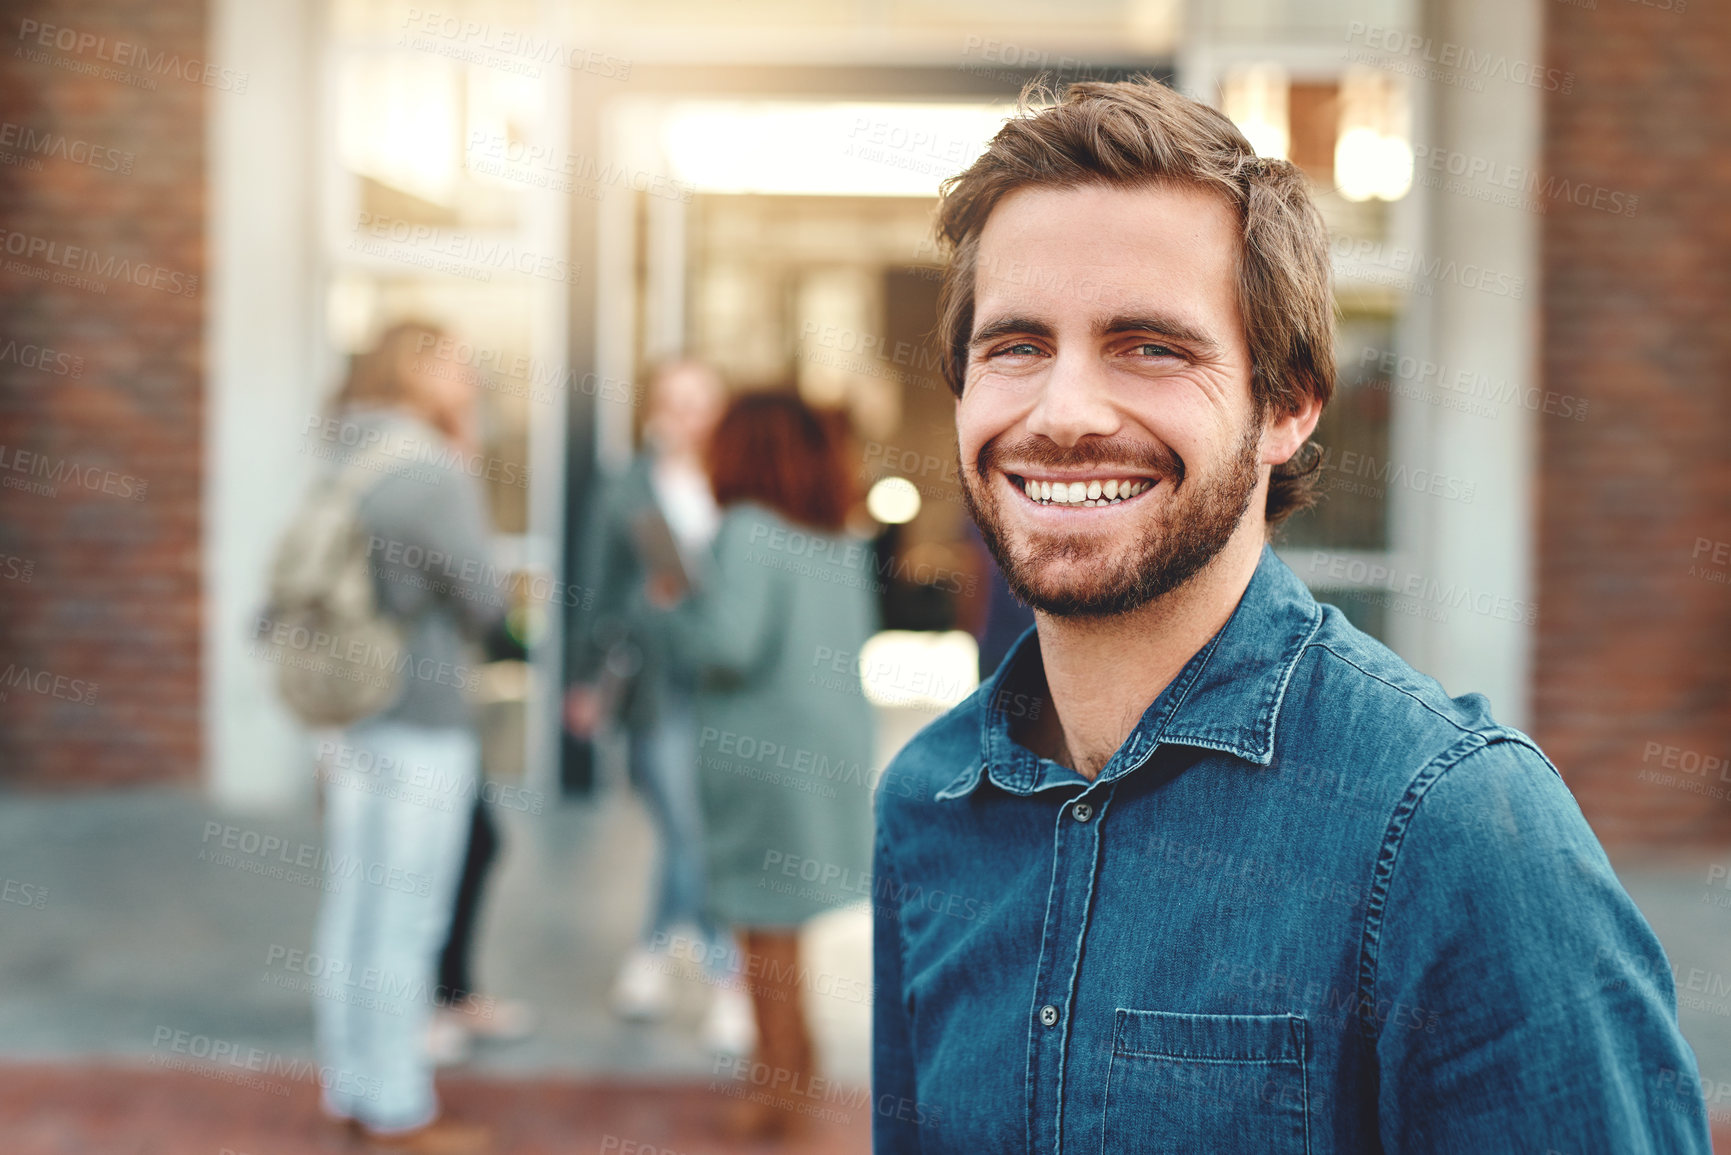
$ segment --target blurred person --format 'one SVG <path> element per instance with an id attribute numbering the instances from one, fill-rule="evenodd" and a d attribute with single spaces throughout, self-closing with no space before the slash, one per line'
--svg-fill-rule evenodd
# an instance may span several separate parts
<path id="1" fill-rule="evenodd" d="M 1050 1150 L 1691 1152 L 1711 1150 L 1695 1058 L 1678 1029 L 1671 968 L 1556 770 L 1529 736 L 1494 719 L 1483 696 L 1454 697 L 1309 593 L 1269 546 L 1274 526 L 1308 502 L 1315 455 L 1303 451 L 1334 384 L 1328 235 L 1297 167 L 1258 155 L 1225 116 L 1152 81 L 1071 84 L 1060 101 L 1012 119 L 970 169 L 946 184 L 938 224 L 949 255 L 940 307 L 965 502 L 1034 624 L 976 694 L 922 731 L 894 759 L 881 790 L 873 877 L 883 895 L 874 930 L 874 1146 L 880 1153 Z M 959 913 L 924 900 L 938 893 L 960 901 Z"/>
<path id="2" fill-rule="evenodd" d="M 429 323 L 405 322 L 387 329 L 372 350 L 359 357 L 333 405 L 343 445 L 362 445 L 385 467 L 358 504 L 381 607 L 406 627 L 402 696 L 389 708 L 349 728 L 327 750 L 323 773 L 328 886 L 318 916 L 316 950 L 332 974 L 354 976 L 353 985 L 314 1000 L 321 1065 L 348 1077 L 330 1079 L 321 1094 L 322 1109 L 380 1147 L 420 1152 L 477 1152 L 489 1149 L 486 1131 L 440 1118 L 427 1042 L 439 952 L 449 926 L 479 782 L 480 754 L 475 715 L 465 690 L 476 675 L 475 641 L 497 622 L 505 607 L 485 579 L 491 550 L 485 506 L 469 467 L 477 453 L 475 388 L 469 375 L 422 354 L 445 335 Z"/>
<path id="3" fill-rule="evenodd" d="M 475 795 L 465 855 L 459 878 L 451 920 L 439 958 L 435 996 L 437 1009 L 430 1027 L 427 1046 L 436 1064 L 460 1063 L 471 1054 L 473 1040 L 505 1042 L 521 1040 L 534 1032 L 536 1010 L 527 1002 L 480 994 L 473 977 L 475 940 L 486 883 L 499 856 L 504 838 L 484 788 Z M 481 640 L 482 661 L 528 661 L 527 645 L 511 630 L 507 616 L 500 618 Z"/>
<path id="4" fill-rule="evenodd" d="M 870 897 L 870 793 L 873 717 L 856 672 L 859 654 L 876 627 L 875 573 L 867 541 L 844 532 L 852 483 L 834 427 L 790 393 L 758 393 L 734 399 L 716 429 L 707 457 L 716 500 L 724 511 L 712 558 L 680 601 L 678 582 L 660 573 L 651 577 L 651 600 L 670 609 L 655 622 L 668 647 L 700 672 L 696 698 L 710 911 L 740 935 L 759 1036 L 749 1088 L 770 1093 L 738 1104 L 727 1129 L 750 1137 L 779 1137 L 799 1129 L 801 1097 L 810 1095 L 817 1062 L 802 1000 L 812 983 L 801 964 L 799 930 L 820 913 Z"/>
<path id="5" fill-rule="evenodd" d="M 502 837 L 490 805 L 479 792 L 475 799 L 449 927 L 439 955 L 436 994 L 437 1009 L 429 1028 L 428 1047 L 435 1064 L 457 1063 L 468 1057 L 473 1039 L 507 1042 L 528 1037 L 534 1031 L 535 1011 L 531 1004 L 518 999 L 506 999 L 480 994 L 473 978 L 473 952 L 486 881 L 500 853 Z"/>
<path id="6" fill-rule="evenodd" d="M 479 1026 L 487 1006 L 474 990 L 472 974 L 474 939 L 486 882 L 499 852 L 500 836 L 497 823 L 484 799 L 478 795 L 471 811 L 464 858 L 459 872 L 450 922 L 438 959 L 435 994 L 437 1009 L 429 1028 L 429 1051 L 436 1065 L 460 1062 L 469 1055 L 474 1026 Z"/>
<path id="7" fill-rule="evenodd" d="M 720 517 L 701 456 L 722 408 L 725 389 L 712 368 L 684 359 L 664 365 L 652 376 L 642 449 L 619 476 L 604 486 L 592 514 L 581 555 L 584 588 L 595 592 L 591 611 L 573 616 L 576 627 L 570 648 L 575 683 L 567 693 L 566 726 L 577 736 L 593 736 L 605 713 L 615 713 L 626 734 L 630 780 L 647 807 L 656 834 L 657 860 L 651 902 L 637 945 L 621 965 L 610 999 L 615 1012 L 628 1020 L 653 1021 L 665 1016 L 672 1003 L 672 948 L 680 935 L 691 935 L 689 955 L 702 958 L 713 994 L 701 1035 L 712 1049 L 736 1054 L 749 1050 L 754 1030 L 749 999 L 731 975 L 738 948 L 707 914 L 701 815 L 697 789 L 697 735 L 694 719 L 694 671 L 673 659 L 641 620 L 647 570 L 638 533 L 645 517 L 663 520 L 683 554 L 697 560 L 708 551 Z"/>
<path id="8" fill-rule="evenodd" d="M 530 1003 L 481 994 L 473 978 L 475 941 L 488 879 L 498 859 L 504 839 L 485 789 L 475 795 L 465 855 L 459 878 L 451 920 L 439 958 L 435 996 L 438 1008 L 430 1028 L 428 1046 L 436 1065 L 458 1063 L 470 1056 L 473 1040 L 504 1042 L 523 1040 L 534 1032 L 536 1012 Z M 496 621 L 479 643 L 483 662 L 528 661 L 527 644 L 511 630 L 508 614 Z"/>

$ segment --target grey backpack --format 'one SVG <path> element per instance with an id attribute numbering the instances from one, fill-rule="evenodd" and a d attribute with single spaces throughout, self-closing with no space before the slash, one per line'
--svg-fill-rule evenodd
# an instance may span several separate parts
<path id="1" fill-rule="evenodd" d="M 276 689 L 287 708 L 310 728 L 344 728 L 392 707 L 402 696 L 406 683 L 399 664 L 405 659 L 405 624 L 387 614 L 379 604 L 368 549 L 367 533 L 359 518 L 360 502 L 402 459 L 373 450 L 350 459 L 314 482 L 280 540 L 270 570 L 267 606 L 257 622 L 257 653 L 276 668 Z"/>

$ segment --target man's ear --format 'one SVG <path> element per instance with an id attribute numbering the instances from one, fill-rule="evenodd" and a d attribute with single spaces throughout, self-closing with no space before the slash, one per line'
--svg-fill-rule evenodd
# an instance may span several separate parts
<path id="1" fill-rule="evenodd" d="M 1307 392 L 1301 396 L 1296 408 L 1288 411 L 1274 411 L 1267 417 L 1261 444 L 1260 464 L 1281 465 L 1288 461 L 1312 435 L 1321 415 L 1323 404 L 1318 398 Z"/>

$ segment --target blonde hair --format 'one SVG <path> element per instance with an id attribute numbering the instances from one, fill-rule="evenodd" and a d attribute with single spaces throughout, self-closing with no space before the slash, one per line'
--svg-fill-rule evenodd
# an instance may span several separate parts
<path id="1" fill-rule="evenodd" d="M 414 356 L 431 356 L 431 350 L 447 337 L 446 331 L 434 323 L 412 319 L 398 322 L 385 329 L 371 348 L 353 356 L 344 382 L 331 402 L 332 411 L 339 412 L 352 408 L 370 406 L 398 406 L 423 410 L 422 400 L 408 379 L 405 370 Z M 445 428 L 446 415 L 427 413 L 427 417 L 449 436 L 456 436 L 457 430 Z"/>

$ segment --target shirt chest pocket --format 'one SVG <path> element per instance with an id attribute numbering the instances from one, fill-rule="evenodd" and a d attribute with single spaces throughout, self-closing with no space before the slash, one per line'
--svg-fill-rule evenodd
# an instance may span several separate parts
<path id="1" fill-rule="evenodd" d="M 1307 1089 L 1308 1025 L 1303 1017 L 1291 1015 L 1205 1015 L 1117 1009 L 1103 1118 L 1103 1155 L 1130 1153 L 1253 1152 L 1262 1155 L 1303 1155 L 1307 1150 Z"/>

